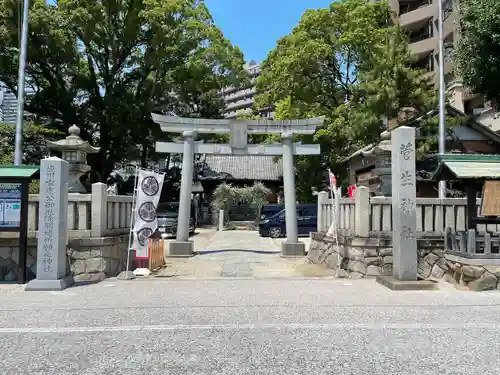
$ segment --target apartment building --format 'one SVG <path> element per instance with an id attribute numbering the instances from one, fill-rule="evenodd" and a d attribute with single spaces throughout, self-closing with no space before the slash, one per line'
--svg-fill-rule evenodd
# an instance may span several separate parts
<path id="1" fill-rule="evenodd" d="M 10 124 L 14 125 L 16 123 L 17 111 L 17 99 L 15 94 L 2 84 L 0 82 L 0 123 Z"/>
<path id="2" fill-rule="evenodd" d="M 256 80 L 261 72 L 259 64 L 252 60 L 244 68 L 250 73 L 251 84 L 250 86 L 242 89 L 238 89 L 231 87 L 222 90 L 222 95 L 226 104 L 225 109 L 223 113 L 225 118 L 236 118 L 244 114 L 251 114 L 255 96 L 256 96 L 258 92 L 255 86 Z M 267 118 L 272 118 L 274 115 L 271 108 L 260 110 L 260 115 Z"/>
<path id="3" fill-rule="evenodd" d="M 0 81 L 0 123 L 5 124 L 15 125 L 17 120 L 17 107 L 18 103 L 16 95 Z M 24 115 L 24 120 L 28 121 L 32 120 L 34 116 L 25 110 Z M 25 92 L 27 98 L 33 93 L 33 90 L 27 88 Z"/>
<path id="4" fill-rule="evenodd" d="M 409 50 L 415 57 L 414 66 L 428 71 L 436 80 L 436 85 L 439 85 L 439 54 L 438 21 L 438 0 L 390 0 L 390 5 L 398 16 L 401 27 L 408 33 L 409 41 Z M 460 78 L 454 72 L 451 56 L 455 44 L 460 38 L 455 9 L 457 0 L 442 0 L 443 13 L 444 63 L 445 82 L 451 105 L 460 111 L 469 114 L 477 115 L 479 120 L 496 131 L 500 131 L 500 119 L 495 118 L 496 114 L 482 96 L 475 94 L 461 83 Z"/>

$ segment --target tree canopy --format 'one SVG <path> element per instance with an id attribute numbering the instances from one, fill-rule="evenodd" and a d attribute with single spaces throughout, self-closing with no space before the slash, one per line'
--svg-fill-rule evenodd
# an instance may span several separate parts
<path id="1" fill-rule="evenodd" d="M 492 101 L 498 107 L 500 103 L 500 7 L 497 0 L 461 0 L 459 8 L 459 22 L 461 35 L 454 52 L 454 59 L 460 75 L 464 83 L 478 93 L 484 94 L 486 98 Z"/>
<path id="2" fill-rule="evenodd" d="M 326 117 L 325 126 L 319 129 L 314 137 L 301 137 L 305 141 L 320 143 L 322 150 L 321 156 L 298 157 L 296 162 L 297 174 L 297 194 L 301 200 L 311 199 L 311 186 L 321 188 L 324 178 L 324 173 L 327 168 L 337 171 L 342 170 L 341 161 L 356 150 L 379 137 L 383 127 L 383 118 L 394 118 L 402 107 L 411 107 L 422 113 L 432 107 L 435 96 L 433 85 L 421 70 L 411 68 L 412 60 L 408 51 L 406 37 L 392 21 L 390 9 L 386 2 L 369 2 L 365 0 L 345 0 L 332 3 L 329 8 L 306 11 L 298 24 L 290 34 L 279 40 L 262 65 L 262 73 L 258 81 L 258 88 L 264 92 L 256 100 L 256 106 L 262 107 L 276 103 L 276 117 L 280 119 L 303 118 L 321 116 Z"/>
<path id="3" fill-rule="evenodd" d="M 46 141 L 49 140 L 55 140 L 63 138 L 66 134 L 54 130 L 48 129 L 42 126 L 32 123 L 26 123 L 23 128 L 23 137 L 24 141 L 23 154 L 23 163 L 25 164 L 38 165 L 41 159 L 48 156 L 49 152 Z M 15 127 L 9 124 L 0 124 L 0 164 L 12 164 L 13 160 L 13 153 L 15 142 Z"/>
<path id="4" fill-rule="evenodd" d="M 27 88 L 31 91 L 26 100 L 26 110 L 35 115 L 47 126 L 64 131 L 73 123 L 80 127 L 82 138 L 101 148 L 100 155 L 88 161 L 106 178 L 116 162 L 134 159 L 143 158 L 152 145 L 152 136 L 161 137 L 158 126 L 151 120 L 150 112 L 174 113 L 180 116 L 218 118 L 223 105 L 217 91 L 226 86 L 245 84 L 247 78 L 242 53 L 228 41 L 217 27 L 202 0 L 60 0 L 49 3 L 44 0 L 33 0 L 31 4 L 26 75 Z M 0 80 L 16 93 L 17 83 L 20 8 L 18 0 L 0 0 Z"/>

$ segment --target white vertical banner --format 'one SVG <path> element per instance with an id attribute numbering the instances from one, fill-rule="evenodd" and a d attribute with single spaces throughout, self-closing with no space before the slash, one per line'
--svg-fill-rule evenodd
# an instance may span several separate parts
<path id="1" fill-rule="evenodd" d="M 332 207 L 332 223 L 329 228 L 326 235 L 335 238 L 337 238 L 337 211 L 339 208 L 337 207 L 335 198 L 338 193 L 336 183 L 336 178 L 334 174 L 329 170 L 328 169 L 330 187 Z"/>
<path id="2" fill-rule="evenodd" d="M 156 210 L 159 202 L 165 175 L 160 173 L 139 169 L 138 172 L 138 178 L 136 192 L 133 233 L 134 238 L 132 247 L 135 251 L 136 258 L 141 259 L 148 258 L 148 240 L 157 228 L 157 223 Z"/>
<path id="3" fill-rule="evenodd" d="M 328 169 L 329 177 L 331 194 L 332 206 L 332 223 L 330 227 L 327 232 L 327 236 L 333 237 L 335 240 L 337 252 L 337 258 L 336 277 L 341 277 L 342 257 L 340 251 L 339 241 L 338 236 L 338 232 L 339 224 L 337 219 L 340 208 L 341 188 L 337 188 L 336 179 L 335 175 Z"/>

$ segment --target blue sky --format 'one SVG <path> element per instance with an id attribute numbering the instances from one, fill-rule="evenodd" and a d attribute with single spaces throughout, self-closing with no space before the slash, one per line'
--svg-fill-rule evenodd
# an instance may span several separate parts
<path id="1" fill-rule="evenodd" d="M 208 0 L 204 0 L 210 10 L 218 27 L 222 30 L 226 38 L 239 47 L 243 52 L 247 61 L 254 60 L 259 63 L 263 61 L 269 52 L 280 38 L 289 33 L 298 22 L 306 9 L 328 7 L 333 0 Z"/>

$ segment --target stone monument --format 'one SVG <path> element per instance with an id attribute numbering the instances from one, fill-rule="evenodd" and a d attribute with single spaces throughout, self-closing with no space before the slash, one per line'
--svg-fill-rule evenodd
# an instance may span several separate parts
<path id="1" fill-rule="evenodd" d="M 393 277 L 382 276 L 377 279 L 380 283 L 394 290 L 423 289 L 430 289 L 434 288 L 434 283 L 426 281 L 417 281 L 417 272 L 418 256 L 416 230 L 417 219 L 416 210 L 416 180 L 415 147 L 415 128 L 402 126 L 391 131 L 392 195 L 392 219 L 393 231 L 392 235 L 393 249 Z"/>
<path id="2" fill-rule="evenodd" d="M 316 155 L 320 153 L 320 146 L 316 144 L 309 144 L 293 143 L 293 136 L 299 134 L 315 134 L 316 127 L 323 124 L 324 118 L 276 121 L 264 120 L 194 119 L 152 114 L 153 121 L 158 122 L 163 132 L 182 133 L 185 144 L 156 142 L 156 151 L 160 153 L 183 153 L 180 201 L 177 234 L 176 240 L 170 243 L 169 256 L 193 256 L 193 243 L 188 239 L 191 192 L 193 177 L 193 166 L 194 154 L 241 155 L 264 155 L 283 156 L 283 172 L 285 195 L 286 229 L 287 240 L 282 243 L 282 256 L 305 256 L 305 244 L 298 241 L 295 187 L 294 155 Z M 230 144 L 207 144 L 195 142 L 196 134 L 205 134 L 222 133 L 229 133 L 231 138 Z M 273 134 L 280 135 L 282 139 L 282 144 L 248 144 L 248 134 Z"/>
<path id="3" fill-rule="evenodd" d="M 97 148 L 90 145 L 89 142 L 85 141 L 80 138 L 80 130 L 76 125 L 72 125 L 68 130 L 69 136 L 62 140 L 56 141 L 47 141 L 47 146 L 49 150 L 55 150 L 62 153 L 62 158 L 69 163 L 69 180 L 68 193 L 89 193 L 85 187 L 80 183 L 80 177 L 84 174 L 90 171 L 91 167 L 86 163 L 87 154 L 94 154 L 99 152 L 100 148 Z"/>
<path id="4" fill-rule="evenodd" d="M 408 281 L 417 281 L 417 264 L 418 260 L 417 253 L 416 224 L 416 198 L 415 153 L 415 129 L 410 127 L 400 127 L 393 131 L 392 138 L 392 195 L 393 241 L 394 277 L 399 280 Z"/>
<path id="5" fill-rule="evenodd" d="M 69 170 L 69 163 L 56 157 L 51 157 L 41 160 L 40 179 L 39 210 L 38 220 L 39 226 L 38 233 L 36 279 L 30 281 L 26 286 L 26 290 L 62 290 L 74 283 L 73 278 L 66 273 L 67 267 L 66 249 L 67 245 L 68 180 Z"/>

